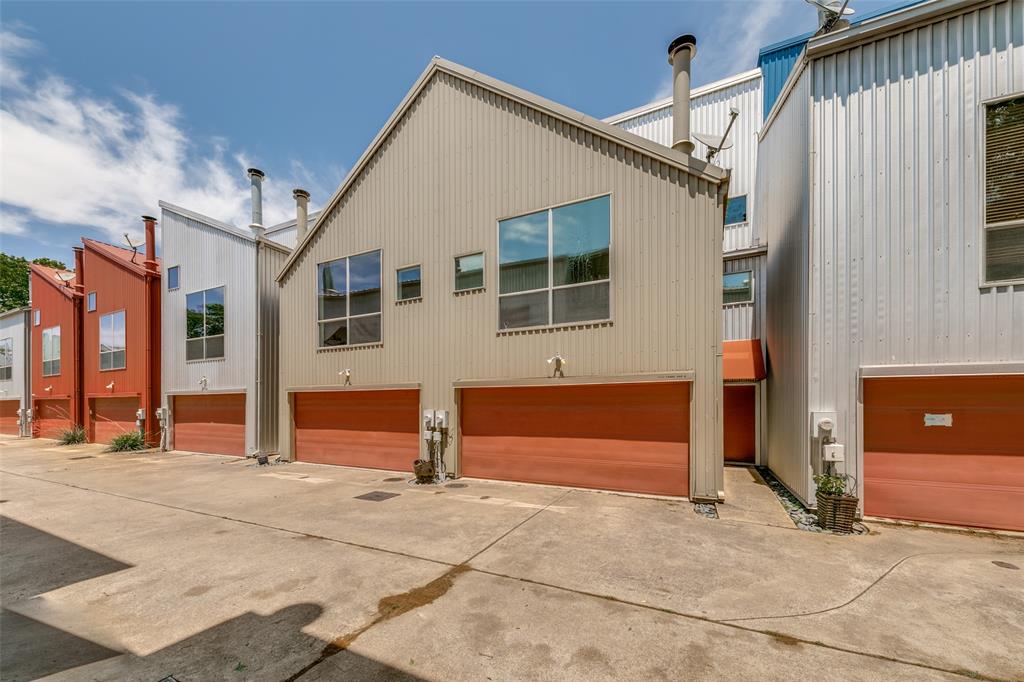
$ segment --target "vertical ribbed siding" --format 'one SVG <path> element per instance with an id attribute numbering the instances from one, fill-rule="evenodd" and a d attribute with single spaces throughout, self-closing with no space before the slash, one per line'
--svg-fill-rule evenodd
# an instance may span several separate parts
<path id="1" fill-rule="evenodd" d="M 814 137 L 811 297 L 810 402 L 812 408 L 838 411 L 838 438 L 846 443 L 859 480 L 863 480 L 858 421 L 858 368 L 863 365 L 1024 361 L 1024 287 L 982 287 L 983 101 L 1024 90 L 1024 0 L 985 6 L 813 61 L 810 69 L 813 86 L 812 110 Z"/>
<path id="2" fill-rule="evenodd" d="M 280 329 L 279 318 L 279 287 L 275 278 L 287 259 L 289 252 L 263 243 L 259 244 L 257 252 L 259 257 L 257 289 L 258 313 L 260 317 L 260 339 L 259 366 L 257 370 L 257 403 L 259 431 L 256 447 L 262 453 L 278 453 L 278 415 Z"/>
<path id="3" fill-rule="evenodd" d="M 804 36 L 776 49 L 760 53 L 757 65 L 762 69 L 763 83 L 762 118 L 767 119 L 776 101 L 780 95 L 791 72 L 803 51 L 809 36 Z"/>
<path id="4" fill-rule="evenodd" d="M 230 234 L 164 208 L 161 215 L 161 257 L 163 270 L 179 265 L 180 288 L 168 292 L 166 276 L 162 283 L 162 316 L 161 347 L 163 404 L 169 407 L 168 393 L 200 393 L 199 379 L 204 376 L 208 379 L 207 390 L 223 392 L 246 392 L 246 452 L 254 451 L 256 439 L 255 429 L 256 293 L 255 243 L 251 240 Z M 194 362 L 185 362 L 185 315 L 187 294 L 225 285 L 225 358 Z"/>
<path id="5" fill-rule="evenodd" d="M 765 320 L 767 359 L 768 465 L 789 488 L 807 501 L 810 495 L 811 480 L 808 472 L 807 413 L 807 335 L 809 196 L 809 169 L 806 160 L 810 152 L 808 74 L 805 70 L 760 141 L 757 180 L 759 198 L 756 220 L 767 233 L 770 247 L 767 259 L 766 306 L 770 313 Z"/>
<path id="6" fill-rule="evenodd" d="M 11 366 L 12 374 L 11 380 L 0 380 L 0 400 L 18 400 L 21 409 L 28 409 L 31 393 L 28 351 L 30 347 L 29 339 L 30 329 L 30 311 L 22 309 L 5 312 L 0 315 L 0 339 L 10 338 L 12 342 L 13 357 Z"/>
<path id="7" fill-rule="evenodd" d="M 720 403 L 721 387 L 721 204 L 718 185 L 687 174 L 445 72 L 434 75 L 282 281 L 280 313 L 282 327 L 280 425 L 282 454 L 290 454 L 288 389 L 339 384 L 338 371 L 351 367 L 354 385 L 420 382 L 422 407 L 450 409 L 457 421 L 454 382 L 460 379 L 513 379 L 545 376 L 549 370 L 545 360 L 558 350 L 567 358 L 572 376 L 598 376 L 684 370 L 694 370 L 691 488 L 695 495 L 714 496 L 722 488 Z M 496 219 L 610 192 L 612 209 L 612 323 L 555 330 L 497 333 Z M 316 263 L 379 247 L 383 253 L 383 344 L 377 347 L 317 351 Z M 462 295 L 453 294 L 454 255 L 484 250 L 486 290 Z M 411 263 L 422 263 L 423 300 L 412 304 L 395 305 L 394 268 Z"/>
<path id="8" fill-rule="evenodd" d="M 766 275 L 767 271 L 765 254 L 750 257 L 729 259 L 724 262 L 724 273 L 751 271 L 753 277 L 754 299 L 752 303 L 726 305 L 723 309 L 723 340 L 751 339 L 756 338 L 764 340 Z"/>

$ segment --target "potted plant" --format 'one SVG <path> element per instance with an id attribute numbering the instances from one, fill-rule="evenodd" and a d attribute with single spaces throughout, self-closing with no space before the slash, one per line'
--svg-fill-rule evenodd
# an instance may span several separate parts
<path id="1" fill-rule="evenodd" d="M 824 529 L 844 533 L 852 533 L 859 498 L 847 491 L 849 476 L 830 472 L 814 476 L 814 480 L 817 485 L 816 494 L 818 523 Z"/>

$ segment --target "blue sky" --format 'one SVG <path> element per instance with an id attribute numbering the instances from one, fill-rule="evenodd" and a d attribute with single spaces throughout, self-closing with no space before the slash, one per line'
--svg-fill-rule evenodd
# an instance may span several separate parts
<path id="1" fill-rule="evenodd" d="M 71 248 L 82 235 L 117 242 L 121 233 L 141 234 L 141 213 L 158 214 L 157 200 L 163 199 L 241 226 L 248 223 L 247 165 L 267 171 L 265 222 L 270 224 L 293 216 L 292 187 L 309 188 L 314 208 L 326 200 L 435 53 L 600 118 L 641 105 L 668 93 L 670 71 L 664 49 L 680 33 L 693 32 L 700 42 L 693 78 L 696 86 L 754 66 L 758 47 L 814 28 L 815 12 L 801 0 L 723 0 L 715 2 L 546 3 L 134 2 L 3 2 L 0 26 L 0 249 L 11 254 L 71 260 Z M 886 4 L 861 0 L 853 4 L 864 12 Z"/>

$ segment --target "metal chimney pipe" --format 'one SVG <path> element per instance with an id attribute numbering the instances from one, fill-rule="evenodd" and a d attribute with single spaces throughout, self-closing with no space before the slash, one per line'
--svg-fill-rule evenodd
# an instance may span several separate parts
<path id="1" fill-rule="evenodd" d="M 696 55 L 696 39 L 693 35 L 685 34 L 673 40 L 668 47 L 668 60 L 673 69 L 673 125 L 672 148 L 685 154 L 691 154 L 695 146 L 690 136 L 690 125 L 691 61 Z"/>
<path id="2" fill-rule="evenodd" d="M 146 270 L 153 272 L 157 270 L 157 265 L 155 253 L 155 230 L 156 218 L 143 214 L 142 219 L 145 225 L 145 259 L 143 264 Z"/>
<path id="3" fill-rule="evenodd" d="M 258 236 L 262 236 L 264 230 L 262 214 L 262 183 L 265 176 L 264 172 L 256 168 L 248 168 L 247 173 L 251 183 L 252 221 L 249 228 Z"/>
<path id="4" fill-rule="evenodd" d="M 85 276 L 84 263 L 84 248 L 79 246 L 80 247 L 73 247 L 74 259 L 75 288 L 80 292 L 84 292 L 85 285 L 84 274 Z"/>
<path id="5" fill-rule="evenodd" d="M 300 188 L 293 189 L 293 194 L 296 204 L 297 233 L 296 242 L 297 244 L 302 241 L 307 231 L 308 223 L 308 203 L 310 196 L 309 192 Z"/>

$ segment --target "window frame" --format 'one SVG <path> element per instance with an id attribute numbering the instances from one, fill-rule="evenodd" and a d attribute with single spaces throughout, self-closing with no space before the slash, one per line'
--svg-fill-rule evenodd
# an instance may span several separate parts
<path id="1" fill-rule="evenodd" d="M 0 338 L 0 381 L 13 381 L 14 349 L 13 337 Z"/>
<path id="2" fill-rule="evenodd" d="M 379 346 L 383 344 L 385 336 L 384 303 L 385 295 L 383 273 L 384 268 L 383 247 L 378 247 L 330 259 L 316 263 L 314 270 L 314 292 L 313 301 L 316 330 L 315 342 L 317 351 L 322 351 Z M 354 316 L 350 314 L 351 310 L 349 285 L 350 279 L 350 258 L 380 252 L 379 265 L 380 293 L 381 299 L 379 312 L 373 313 L 366 313 Z M 346 308 L 347 316 L 319 319 L 320 266 L 326 264 L 335 262 L 344 259 L 346 270 Z M 321 325 L 326 322 L 335 322 L 343 320 L 373 316 L 377 314 L 380 318 L 380 340 L 360 343 L 331 346 L 321 346 Z M 346 338 L 348 332 L 346 327 Z"/>
<path id="3" fill-rule="evenodd" d="M 122 371 L 127 368 L 127 320 L 126 309 L 119 309 L 103 314 L 99 317 L 98 334 L 99 332 L 99 372 Z M 106 369 L 102 369 L 102 358 L 104 354 L 102 347 L 103 322 L 105 318 L 112 317 L 119 314 L 122 315 L 124 336 L 123 340 L 124 346 L 123 350 L 124 356 L 124 365 L 117 367 L 112 366 Z M 111 350 L 105 353 L 109 355 L 114 356 L 118 351 Z"/>
<path id="4" fill-rule="evenodd" d="M 185 304 L 184 308 L 185 318 L 185 334 L 184 338 L 185 346 L 185 364 L 203 362 L 220 361 L 225 359 L 227 348 L 226 344 L 227 318 L 227 285 L 219 285 L 204 288 L 200 290 L 185 294 Z M 216 335 L 205 335 L 206 325 L 206 292 L 219 289 L 223 289 L 224 311 L 224 330 L 222 334 Z M 203 320 L 204 336 L 188 338 L 188 295 L 203 293 Z M 223 351 L 220 356 L 210 357 L 206 356 L 207 339 L 220 337 L 225 340 L 222 345 Z M 188 359 L 188 342 L 197 340 L 202 338 L 204 353 L 202 358 Z"/>
<path id="5" fill-rule="evenodd" d="M 753 269 L 743 269 L 730 272 L 723 272 L 722 289 L 722 303 L 723 307 L 747 306 L 752 304 L 756 301 L 755 286 L 755 277 L 753 273 Z M 750 289 L 750 295 L 749 300 L 727 302 L 724 300 L 725 292 L 725 277 L 732 275 L 739 275 L 745 273 L 749 273 Z"/>
<path id="6" fill-rule="evenodd" d="M 987 199 L 986 195 L 987 179 L 987 115 L 989 107 L 1010 100 L 1024 97 L 1024 90 L 986 99 L 979 102 L 980 114 L 978 119 L 983 123 L 978 126 L 980 139 L 980 156 L 978 184 L 979 208 L 979 223 L 981 227 L 981 234 L 979 254 L 979 288 L 990 289 L 998 287 L 1011 287 L 1024 284 L 1024 277 L 1004 280 L 989 280 L 987 274 L 987 244 L 989 233 L 996 230 L 1011 228 L 1024 228 L 1024 219 L 988 224 L 987 219 Z"/>
<path id="7" fill-rule="evenodd" d="M 453 293 L 458 294 L 462 294 L 470 292 L 481 291 L 486 289 L 487 280 L 486 251 L 482 249 L 459 254 L 452 256 L 452 275 Z M 478 286 L 459 289 L 457 280 L 459 272 L 458 273 L 457 261 L 461 258 L 463 258 L 480 255 L 482 260 L 482 283 Z"/>
<path id="8" fill-rule="evenodd" d="M 414 301 L 418 301 L 423 299 L 423 268 L 422 263 L 415 263 L 395 268 L 395 286 L 396 284 L 395 299 L 395 303 L 406 303 Z M 418 269 L 420 276 L 419 280 L 420 288 L 420 293 L 417 297 L 401 298 L 401 283 L 399 279 L 399 274 L 404 271 Z M 381 266 L 383 270 L 383 261 Z"/>
<path id="9" fill-rule="evenodd" d="M 42 329 L 42 338 L 40 359 L 42 364 L 42 377 L 53 377 L 60 376 L 62 371 L 61 362 L 61 342 L 57 343 L 57 354 L 56 358 L 46 359 L 46 351 L 47 345 L 46 340 L 47 332 L 52 334 L 53 330 L 57 330 L 57 337 L 61 340 L 61 325 L 54 325 L 56 326 Z M 47 372 L 46 365 L 57 362 L 57 372 Z"/>
<path id="10" fill-rule="evenodd" d="M 167 291 L 174 291 L 179 290 L 181 286 L 180 277 L 180 265 L 170 266 L 167 270 Z M 177 281 L 176 285 L 172 287 L 171 284 L 171 272 L 174 271 Z"/>
<path id="11" fill-rule="evenodd" d="M 734 226 L 748 224 L 750 221 L 750 215 L 749 211 L 750 207 L 749 197 L 749 193 L 727 198 L 725 210 L 723 217 L 724 226 Z M 744 201 L 744 219 L 736 222 L 724 222 L 728 215 L 728 203 L 735 199 L 740 199 L 741 197 Z"/>
<path id="12" fill-rule="evenodd" d="M 609 324 L 614 322 L 614 289 L 612 285 L 614 268 L 614 216 L 615 212 L 613 191 L 607 191 L 580 198 L 548 205 L 544 207 L 520 212 L 499 218 L 495 221 L 496 265 L 498 281 L 496 288 L 497 295 L 496 316 L 496 326 L 498 334 L 508 334 L 528 331 L 558 329 L 573 327 Z M 554 264 L 553 213 L 555 209 L 591 201 L 604 197 L 609 197 L 608 220 L 609 232 L 608 247 L 609 255 L 608 278 L 567 285 L 554 285 Z M 548 229 L 547 262 L 548 266 L 547 287 L 501 294 L 501 254 L 500 250 L 501 238 L 501 222 L 523 217 L 547 211 Z M 553 292 L 557 289 L 567 289 L 598 284 L 604 282 L 608 283 L 608 317 L 600 319 L 569 322 L 553 322 L 554 309 Z M 517 327 L 502 327 L 500 298 L 548 291 L 548 324 Z"/>
<path id="13" fill-rule="evenodd" d="M 92 291 L 87 293 L 86 298 L 86 312 L 96 312 L 97 308 L 97 291 Z"/>
<path id="14" fill-rule="evenodd" d="M 33 311 L 33 326 L 41 326 L 41 312 L 38 308 Z"/>

